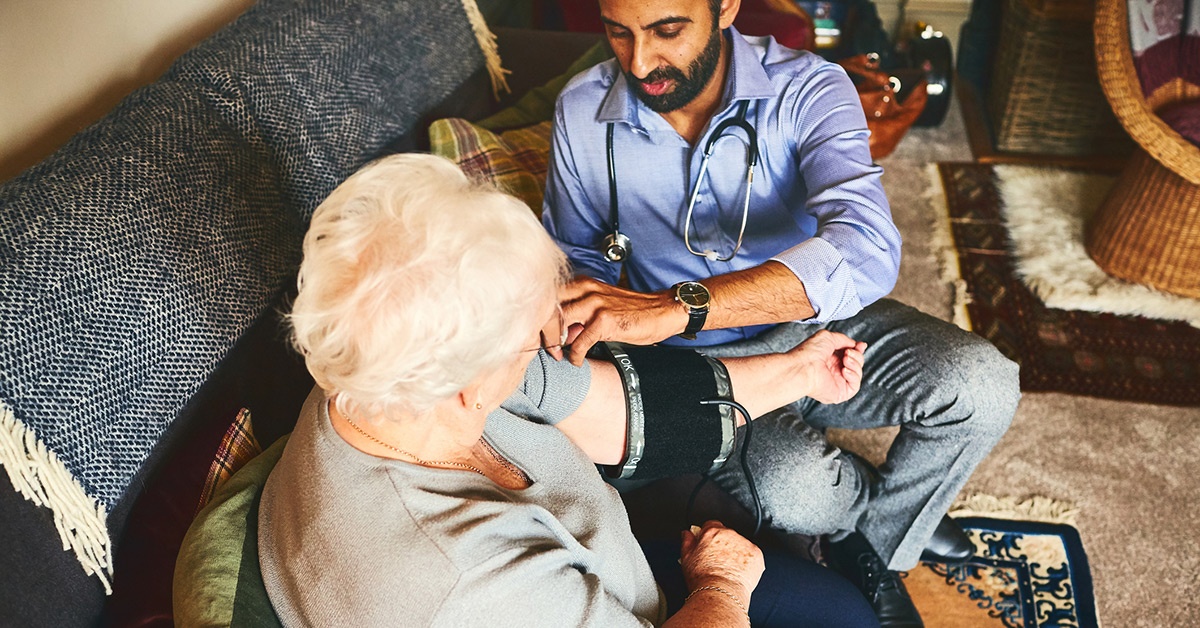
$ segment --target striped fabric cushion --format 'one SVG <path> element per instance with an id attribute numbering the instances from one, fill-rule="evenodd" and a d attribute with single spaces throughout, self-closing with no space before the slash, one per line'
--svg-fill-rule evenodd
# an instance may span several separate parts
<path id="1" fill-rule="evenodd" d="M 196 510 L 197 513 L 209 503 L 213 496 L 225 481 L 249 461 L 262 452 L 262 448 L 254 434 L 250 411 L 243 407 L 238 413 L 226 432 L 210 466 Z"/>
<path id="2" fill-rule="evenodd" d="M 504 191 L 524 201 L 540 219 L 546 178 L 551 124 L 548 120 L 526 127 L 495 133 L 462 119 L 449 118 L 436 121 L 430 127 L 431 152 L 446 157 L 460 166 L 469 177 L 478 180 L 491 181 Z"/>

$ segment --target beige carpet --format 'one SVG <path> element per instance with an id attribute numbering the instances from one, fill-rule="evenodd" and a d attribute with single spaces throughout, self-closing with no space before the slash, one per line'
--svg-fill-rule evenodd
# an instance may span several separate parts
<path id="1" fill-rule="evenodd" d="M 1049 393 L 1029 393 L 1024 396 L 1011 430 L 977 471 L 964 492 L 1019 497 L 1043 496 L 1076 504 L 1078 528 L 1090 561 L 1101 624 L 1107 627 L 1200 627 L 1200 508 L 1200 477 L 1194 460 L 1200 453 L 1200 410 L 1111 401 Z M 896 221 L 905 239 L 900 280 L 892 296 L 936 316 L 952 321 L 953 283 L 945 278 L 931 242 L 936 217 L 925 197 L 928 190 L 925 169 L 930 162 L 971 160 L 959 112 L 955 106 L 941 128 L 912 130 L 893 155 L 884 160 L 884 180 Z M 892 435 L 883 429 L 870 433 L 839 432 L 833 436 L 845 446 L 879 462 Z"/>

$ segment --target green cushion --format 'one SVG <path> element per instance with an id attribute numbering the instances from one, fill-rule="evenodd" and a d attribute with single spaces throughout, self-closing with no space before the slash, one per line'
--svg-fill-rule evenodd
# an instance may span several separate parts
<path id="1" fill-rule="evenodd" d="M 522 200 L 540 217 L 547 171 L 552 116 L 557 95 L 573 76 L 611 56 L 606 46 L 599 42 L 577 59 L 567 71 L 543 85 L 532 90 L 510 107 L 484 120 L 474 123 L 455 118 L 441 119 L 432 123 L 429 130 L 431 153 L 445 157 L 458 164 L 469 177 L 492 182 L 502 190 Z"/>
<path id="2" fill-rule="evenodd" d="M 575 61 L 565 72 L 539 87 L 532 89 L 511 106 L 477 123 L 482 128 L 494 131 L 524 127 L 553 118 L 555 102 L 559 93 L 570 79 L 579 73 L 614 56 L 603 41 L 596 44 Z"/>
<path id="3" fill-rule="evenodd" d="M 287 439 L 286 435 L 252 460 L 225 482 L 207 506 L 199 512 L 184 538 L 176 564 L 173 585 L 173 611 L 176 626 L 281 626 L 268 600 L 258 561 L 257 529 L 258 507 L 262 489 L 269 474 L 281 456 Z"/>

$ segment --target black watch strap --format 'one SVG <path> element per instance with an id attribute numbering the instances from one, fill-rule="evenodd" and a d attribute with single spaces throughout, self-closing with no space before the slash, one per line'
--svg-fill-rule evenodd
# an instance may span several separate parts
<path id="1" fill-rule="evenodd" d="M 697 332 L 703 329 L 708 313 L 711 297 L 707 288 L 698 282 L 686 281 L 674 285 L 675 299 L 688 311 L 689 319 L 684 330 L 678 336 L 688 340 L 695 340 Z"/>
<path id="2" fill-rule="evenodd" d="M 708 313 L 708 309 L 688 309 L 689 319 L 688 324 L 680 335 L 682 337 L 689 340 L 694 340 L 696 337 L 696 333 L 703 329 Z"/>

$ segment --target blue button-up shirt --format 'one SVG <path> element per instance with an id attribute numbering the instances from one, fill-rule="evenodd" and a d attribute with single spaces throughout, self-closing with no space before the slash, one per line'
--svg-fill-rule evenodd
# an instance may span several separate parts
<path id="1" fill-rule="evenodd" d="M 785 48 L 770 38 L 746 38 L 730 27 L 731 61 L 720 106 L 694 147 L 667 122 L 636 98 L 615 60 L 606 61 L 573 78 L 557 101 L 543 216 L 545 226 L 570 259 L 575 271 L 615 285 L 621 267 L 603 258 L 602 241 L 612 230 L 605 136 L 608 123 L 614 123 L 614 153 L 620 228 L 632 241 L 632 251 L 625 263 L 630 287 L 641 292 L 658 291 L 684 280 L 700 280 L 778 260 L 798 276 L 816 313 L 807 323 L 847 318 L 892 290 L 898 273 L 901 245 L 880 180 L 882 170 L 871 161 L 865 117 L 855 88 L 841 67 L 810 53 Z M 689 253 L 682 237 L 691 190 L 698 185 L 690 233 L 692 248 L 728 256 L 737 241 L 746 189 L 747 133 L 734 127 L 717 143 L 705 178 L 698 182 L 705 143 L 720 121 L 736 116 L 739 101 L 749 101 L 747 120 L 756 129 L 759 153 L 744 240 L 736 256 L 728 263 Z M 674 338 L 667 342 L 705 346 L 721 344 L 755 336 L 768 326 L 704 331 L 691 343 Z"/>

